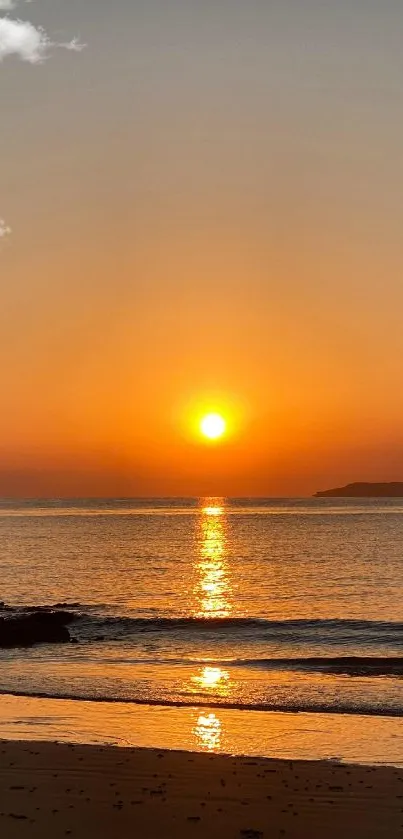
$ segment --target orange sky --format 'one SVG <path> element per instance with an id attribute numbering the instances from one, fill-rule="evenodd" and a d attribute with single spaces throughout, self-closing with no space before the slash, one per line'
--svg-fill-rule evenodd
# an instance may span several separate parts
<path id="1" fill-rule="evenodd" d="M 403 299 L 401 233 L 403 217 L 401 152 L 403 127 L 400 111 L 403 62 L 398 32 L 403 14 L 392 1 L 383 5 L 340 2 L 336 11 L 316 2 L 187 4 L 174 0 L 168 12 L 162 1 L 109 4 L 92 0 L 52 5 L 44 0 L 28 9 L 50 31 L 80 32 L 88 47 L 80 55 L 53 54 L 42 66 L 30 66 L 11 58 L 0 64 L 0 99 L 4 103 L 0 141 L 0 212 L 14 232 L 0 243 L 0 349 L 1 353 L 0 494 L 39 495 L 204 495 L 295 495 L 354 480 L 403 480 L 401 367 Z M 221 409 L 233 423 L 225 443 L 209 448 L 191 429 L 199 405 Z"/>

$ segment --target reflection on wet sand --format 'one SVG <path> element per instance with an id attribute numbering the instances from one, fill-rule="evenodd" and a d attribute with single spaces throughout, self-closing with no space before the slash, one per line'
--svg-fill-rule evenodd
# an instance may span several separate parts
<path id="1" fill-rule="evenodd" d="M 222 723 L 216 713 L 210 712 L 202 712 L 198 717 L 192 731 L 196 741 L 196 748 L 208 751 L 218 751 L 221 745 L 222 729 Z"/>

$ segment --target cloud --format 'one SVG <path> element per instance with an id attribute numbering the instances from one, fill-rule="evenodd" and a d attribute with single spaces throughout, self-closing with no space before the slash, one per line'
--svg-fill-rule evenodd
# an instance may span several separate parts
<path id="1" fill-rule="evenodd" d="M 54 48 L 60 48 L 78 52 L 84 49 L 85 45 L 75 38 L 68 42 L 64 43 L 53 42 L 44 29 L 29 22 L 7 17 L 0 17 L 0 62 L 6 57 L 14 55 L 23 61 L 35 64 L 43 62 Z M 12 9 L 14 5 L 14 0 L 0 0 L 0 10 Z"/>
<path id="2" fill-rule="evenodd" d="M 14 20 L 7 17 L 5 18 L 0 18 L 0 62 L 6 57 L 14 55 L 25 61 L 29 62 L 33 64 L 42 62 L 47 56 L 52 44 L 45 30 L 30 23 L 19 20 Z"/>
<path id="3" fill-rule="evenodd" d="M 71 51 L 80 52 L 85 49 L 87 45 L 79 41 L 80 40 L 76 37 L 69 42 L 61 43 L 52 46 L 57 46 Z"/>
<path id="4" fill-rule="evenodd" d="M 14 9 L 17 5 L 18 0 L 0 0 L 0 11 L 10 11 Z M 31 0 L 24 0 L 26 4 L 27 3 L 31 3 L 33 1 Z"/>
<path id="5" fill-rule="evenodd" d="M 0 239 L 1 239 L 5 237 L 10 234 L 11 234 L 11 228 L 6 224 L 4 220 L 0 218 Z"/>

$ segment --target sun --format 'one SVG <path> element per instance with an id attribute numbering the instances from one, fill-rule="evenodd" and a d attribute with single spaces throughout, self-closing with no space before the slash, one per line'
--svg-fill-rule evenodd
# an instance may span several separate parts
<path id="1" fill-rule="evenodd" d="M 209 413 L 203 417 L 200 423 L 200 428 L 202 435 L 210 440 L 217 440 L 225 434 L 226 428 L 226 421 L 219 413 Z"/>

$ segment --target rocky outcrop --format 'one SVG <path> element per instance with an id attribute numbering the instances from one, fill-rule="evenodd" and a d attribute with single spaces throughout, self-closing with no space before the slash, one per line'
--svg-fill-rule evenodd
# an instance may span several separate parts
<path id="1" fill-rule="evenodd" d="M 65 643 L 71 640 L 67 624 L 71 622 L 72 614 L 62 611 L 52 611 L 39 610 L 28 613 L 9 614 L 0 617 L 0 647 L 6 648 L 19 647 L 27 647 L 42 643 Z"/>
<path id="2" fill-rule="evenodd" d="M 403 497 L 403 482 L 391 482 L 389 483 L 352 483 L 342 487 L 327 490 L 315 493 L 315 497 L 321 498 L 328 497 L 358 497 L 367 498 L 386 497 L 390 498 L 395 497 Z"/>

